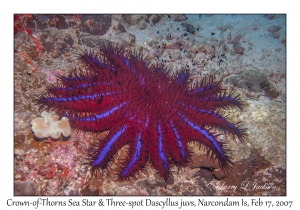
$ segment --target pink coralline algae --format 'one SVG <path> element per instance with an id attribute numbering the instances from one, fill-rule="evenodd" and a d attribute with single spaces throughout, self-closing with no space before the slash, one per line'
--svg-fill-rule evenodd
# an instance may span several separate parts
<path id="1" fill-rule="evenodd" d="M 47 78 L 49 82 L 53 83 L 57 81 L 57 77 L 61 74 L 62 74 L 62 71 L 61 70 L 57 70 L 51 71 L 47 69 L 43 69 L 40 71 L 46 73 L 48 77 Z"/>

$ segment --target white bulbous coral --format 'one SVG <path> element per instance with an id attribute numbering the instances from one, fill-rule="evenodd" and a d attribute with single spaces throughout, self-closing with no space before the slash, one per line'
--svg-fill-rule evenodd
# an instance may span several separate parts
<path id="1" fill-rule="evenodd" d="M 34 134 L 36 138 L 42 139 L 47 138 L 58 139 L 62 136 L 65 137 L 69 137 L 71 133 L 71 129 L 68 118 L 64 117 L 60 120 L 59 121 L 60 117 L 59 116 L 51 112 L 49 112 L 49 113 L 45 111 L 41 113 L 41 117 L 36 118 L 31 121 L 31 127 Z"/>

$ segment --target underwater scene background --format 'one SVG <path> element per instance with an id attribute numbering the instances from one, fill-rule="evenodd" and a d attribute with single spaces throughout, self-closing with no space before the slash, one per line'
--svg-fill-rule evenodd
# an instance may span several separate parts
<path id="1" fill-rule="evenodd" d="M 14 14 L 14 195 L 220 195 L 286 195 L 286 16 L 278 14 L 260 15 L 223 15 L 193 14 L 109 15 L 70 15 L 30 15 Z M 125 143 L 110 153 L 111 147 L 105 147 L 102 153 L 95 145 L 108 138 L 117 139 L 121 133 L 101 129 L 96 134 L 84 129 L 75 129 L 72 118 L 60 115 L 65 110 L 43 110 L 37 100 L 40 96 L 55 98 L 54 101 L 64 100 L 76 108 L 78 95 L 71 95 L 72 88 L 79 86 L 88 92 L 85 97 L 91 97 L 98 81 L 93 80 L 95 69 L 102 68 L 102 62 L 112 71 L 120 65 L 140 73 L 142 65 L 132 65 L 132 59 L 119 52 L 120 62 L 115 58 L 107 63 L 102 61 L 104 55 L 94 56 L 102 46 L 116 46 L 131 52 L 137 52 L 147 56 L 156 65 L 156 71 L 169 70 L 167 79 L 178 78 L 178 84 L 185 83 L 191 89 L 196 86 L 202 91 L 214 90 L 216 83 L 207 81 L 200 84 L 203 78 L 214 78 L 214 82 L 222 80 L 222 88 L 235 92 L 231 98 L 225 98 L 232 103 L 234 96 L 243 103 L 242 109 L 230 107 L 220 111 L 221 105 L 211 108 L 214 112 L 199 110 L 194 114 L 204 113 L 222 119 L 219 114 L 234 124 L 215 129 L 213 125 L 220 125 L 209 117 L 211 125 L 202 124 L 198 127 L 182 115 L 178 114 L 187 125 L 201 132 L 205 136 L 203 146 L 191 141 L 185 145 L 178 142 L 178 146 L 170 146 L 175 152 L 188 151 L 189 158 L 182 162 L 180 158 L 173 160 L 161 150 L 149 149 L 144 164 L 139 165 L 131 178 L 123 180 L 118 179 L 119 167 L 126 159 L 130 167 L 139 159 L 134 159 L 135 151 L 130 151 L 130 144 Z M 97 154 L 110 155 L 113 161 L 107 160 L 104 169 L 92 174 L 93 165 L 89 161 L 95 157 L 90 154 L 94 146 Z M 211 148 L 215 155 L 222 150 L 230 151 L 230 170 L 222 170 L 222 163 L 208 152 L 206 148 Z M 164 124 L 159 124 L 153 132 L 153 143 L 159 149 L 165 144 L 160 137 Z M 222 95 L 217 91 L 211 94 L 198 96 L 203 101 L 216 100 Z M 234 140 L 239 131 L 227 131 L 233 126 L 246 131 L 242 141 Z M 166 162 L 173 163 L 168 165 L 168 173 L 172 173 L 172 179 L 166 179 L 159 164 L 166 168 Z M 92 107 L 94 102 L 99 104 L 108 103 L 108 108 L 112 99 L 106 102 L 105 97 L 87 103 Z M 177 137 L 180 131 L 177 126 L 169 126 L 170 133 Z M 98 119 L 111 115 L 99 112 Z M 82 53 L 86 56 L 86 64 L 79 58 Z M 51 92 L 51 88 L 61 88 L 59 93 Z M 121 126 L 119 117 L 111 126 L 117 125 Z M 74 78 L 81 78 L 81 83 L 76 83 Z M 218 134 L 216 143 L 211 137 Z M 158 79 L 156 86 L 164 83 Z M 148 122 L 147 117 L 139 124 Z M 73 112 L 74 119 L 80 115 Z M 230 102 L 222 101 L 225 107 Z M 226 148 L 219 146 L 226 142 Z M 110 111 L 118 110 L 111 106 Z M 183 138 L 191 137 L 187 133 Z M 184 68 L 184 73 L 179 71 Z"/>

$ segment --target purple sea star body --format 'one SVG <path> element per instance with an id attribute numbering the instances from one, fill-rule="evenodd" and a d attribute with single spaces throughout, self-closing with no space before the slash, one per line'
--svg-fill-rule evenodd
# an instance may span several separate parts
<path id="1" fill-rule="evenodd" d="M 59 76 L 57 85 L 52 85 L 47 89 L 47 93 L 40 96 L 37 101 L 44 108 L 54 108 L 58 114 L 68 117 L 73 128 L 89 132 L 97 133 L 105 131 L 109 131 L 108 135 L 102 140 L 97 141 L 90 150 L 90 157 L 93 171 L 97 169 L 105 170 L 116 157 L 115 155 L 124 145 L 128 145 L 128 155 L 119 167 L 119 179 L 125 179 L 134 175 L 150 162 L 160 176 L 167 181 L 173 180 L 170 170 L 171 163 L 180 166 L 185 166 L 190 162 L 191 154 L 188 148 L 188 142 L 193 141 L 207 148 L 208 154 L 217 159 L 222 168 L 228 168 L 231 164 L 229 153 L 225 147 L 225 143 L 218 140 L 217 136 L 226 133 L 242 141 L 246 134 L 244 129 L 240 129 L 237 125 L 230 122 L 222 115 L 222 111 L 229 108 L 243 108 L 243 102 L 233 92 L 229 92 L 221 87 L 221 82 L 207 77 L 193 85 L 189 81 L 189 72 L 182 70 L 173 76 L 167 68 L 158 64 L 152 64 L 151 60 L 139 53 L 108 45 L 100 47 L 99 53 L 84 52 L 80 54 L 80 60 L 86 64 L 86 70 L 75 70 L 67 76 Z"/>

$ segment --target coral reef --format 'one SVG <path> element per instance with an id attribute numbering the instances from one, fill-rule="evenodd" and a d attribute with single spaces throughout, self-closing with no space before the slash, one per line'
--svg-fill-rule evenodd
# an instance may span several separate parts
<path id="1" fill-rule="evenodd" d="M 74 43 L 74 41 L 70 34 L 63 33 L 58 29 L 54 28 L 50 30 L 50 29 L 46 28 L 43 32 L 40 33 L 41 44 L 42 42 L 44 50 L 43 52 L 47 55 L 52 58 L 57 58 L 64 55 L 67 52 L 71 49 Z"/>
<path id="2" fill-rule="evenodd" d="M 152 26 L 158 23 L 161 19 L 163 15 L 155 15 L 157 14 L 149 15 L 135 15 L 126 14 L 122 15 L 122 17 L 125 22 L 125 23 L 128 27 L 133 26 L 138 28 L 142 30 L 146 29 L 150 22 L 151 27 Z"/>
<path id="3" fill-rule="evenodd" d="M 20 181 L 15 181 L 14 184 L 14 196 L 32 196 L 37 195 L 37 187 L 34 183 L 33 181 L 29 180 L 27 181 L 22 182 Z"/>
<path id="4" fill-rule="evenodd" d="M 278 39 L 280 36 L 279 31 L 280 31 L 282 27 L 280 26 L 273 25 L 273 27 L 272 25 L 269 29 L 268 27 L 268 31 L 272 34 L 271 35 L 274 39 Z"/>
<path id="5" fill-rule="evenodd" d="M 93 35 L 93 19 L 96 15 L 84 19 L 81 14 L 17 15 L 15 16 L 14 31 L 14 165 L 15 195 L 152 195 L 272 195 L 286 195 L 286 43 L 286 16 L 278 14 L 274 15 L 178 15 L 121 15 L 117 14 L 109 15 L 111 19 L 101 26 L 101 35 Z M 77 60 L 76 52 L 88 51 L 110 43 L 120 43 L 128 49 L 134 47 L 140 52 L 147 53 L 154 62 L 169 66 L 171 75 L 176 75 L 176 69 L 185 68 L 190 74 L 190 82 L 195 83 L 207 75 L 212 75 L 218 79 L 234 77 L 251 69 L 256 69 L 266 77 L 269 86 L 263 85 L 258 92 L 237 87 L 232 83 L 224 84 L 225 88 L 233 89 L 244 99 L 244 109 L 242 113 L 235 110 L 227 110 L 224 115 L 228 114 L 228 120 L 234 122 L 243 121 L 243 126 L 248 128 L 249 136 L 244 143 L 230 142 L 232 169 L 228 174 L 222 171 L 217 161 L 210 160 L 204 151 L 194 144 L 188 144 L 188 149 L 193 152 L 190 167 L 178 168 L 174 165 L 170 165 L 170 170 L 175 179 L 173 184 L 163 182 L 152 166 L 148 165 L 136 175 L 136 179 L 118 181 L 115 168 L 123 164 L 128 154 L 128 145 L 121 149 L 105 174 L 99 174 L 95 177 L 90 174 L 91 167 L 86 162 L 87 150 L 95 143 L 96 139 L 104 139 L 108 133 L 100 133 L 101 137 L 82 132 L 73 132 L 68 141 L 37 141 L 30 129 L 30 122 L 40 115 L 40 111 L 33 101 L 35 95 L 44 93 L 46 86 L 55 85 L 59 75 L 67 77 L 73 68 L 85 70 L 86 66 Z M 259 186 L 265 184 L 276 187 L 273 189 L 256 189 L 252 190 L 242 189 L 241 184 L 245 181 L 250 185 L 256 182 Z M 273 93 L 267 93 L 267 87 L 273 87 L 277 90 Z M 225 136 L 218 136 L 219 141 L 226 141 Z M 29 186 L 29 194 L 23 186 Z M 130 40 L 128 35 L 135 38 Z"/>
<path id="6" fill-rule="evenodd" d="M 82 25 L 81 23 L 80 29 L 82 32 L 86 32 L 91 34 L 94 35 L 102 35 L 106 33 L 111 25 L 111 15 L 81 15 L 81 20 L 83 23 Z"/>
<path id="7" fill-rule="evenodd" d="M 182 23 L 182 25 L 184 28 L 184 30 L 192 34 L 196 33 L 195 32 L 194 26 L 188 23 Z"/>
<path id="8" fill-rule="evenodd" d="M 237 87 L 245 89 L 249 91 L 255 92 L 259 92 L 264 91 L 266 96 L 270 97 L 271 98 L 275 98 L 279 96 L 279 94 L 277 90 L 273 87 L 267 79 L 267 78 L 264 74 L 257 70 L 247 70 L 238 75 L 234 75 L 227 78 L 225 81 L 232 84 Z"/>

